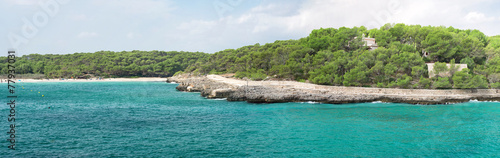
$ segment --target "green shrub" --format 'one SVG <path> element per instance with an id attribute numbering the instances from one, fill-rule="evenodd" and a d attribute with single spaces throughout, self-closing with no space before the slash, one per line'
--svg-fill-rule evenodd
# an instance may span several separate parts
<path id="1" fill-rule="evenodd" d="M 384 83 L 379 83 L 381 82 L 377 83 L 377 87 L 380 88 L 384 88 L 385 87 Z"/>
<path id="2" fill-rule="evenodd" d="M 431 85 L 431 80 L 422 76 L 421 76 L 419 81 L 418 83 L 418 87 L 422 88 L 429 89 Z"/>
<path id="3" fill-rule="evenodd" d="M 407 89 L 410 88 L 411 81 L 413 80 L 412 77 L 409 76 L 405 74 L 406 75 L 403 75 L 399 80 L 398 78 L 397 85 L 401 88 Z"/>
<path id="4" fill-rule="evenodd" d="M 449 83 L 449 78 L 447 77 L 438 77 L 438 79 L 435 83 L 434 81 L 434 87 L 438 89 L 448 89 L 452 88 L 452 86 L 450 82 Z"/>
<path id="5" fill-rule="evenodd" d="M 176 76 L 179 75 L 183 73 L 183 71 L 179 71 L 177 72 L 172 76 Z"/>
<path id="6" fill-rule="evenodd" d="M 491 87 L 496 89 L 500 89 L 500 82 L 495 83 L 491 84 Z"/>

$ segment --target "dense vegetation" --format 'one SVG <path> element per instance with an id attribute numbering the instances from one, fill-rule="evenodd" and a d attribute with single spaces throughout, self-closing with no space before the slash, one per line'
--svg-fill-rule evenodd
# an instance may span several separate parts
<path id="1" fill-rule="evenodd" d="M 94 53 L 79 53 L 63 55 L 54 55 L 50 54 L 46 55 L 32 54 L 23 56 L 18 58 L 15 64 L 16 68 L 16 73 L 21 74 L 45 74 L 45 77 L 50 78 L 88 77 L 92 76 L 111 77 L 129 77 L 133 76 L 154 77 L 160 77 L 171 76 L 176 72 L 183 70 L 195 62 L 200 58 L 208 57 L 210 54 L 184 52 L 142 51 L 120 52 L 101 51 Z M 7 74 L 7 68 L 6 57 L 1 57 L 0 62 L 1 70 L 1 74 Z"/>
<path id="2" fill-rule="evenodd" d="M 324 28 L 312 31 L 309 36 L 298 40 L 277 41 L 263 45 L 258 44 L 247 46 L 237 49 L 229 49 L 212 54 L 183 52 L 142 51 L 122 52 L 112 52 L 104 51 L 93 53 L 79 53 L 67 55 L 40 55 L 36 54 L 26 55 L 16 61 L 17 73 L 24 74 L 43 74 L 48 78 L 92 76 L 115 77 L 146 76 L 171 76 L 176 73 L 209 74 L 236 73 L 236 77 L 258 80 L 273 78 L 289 80 L 308 81 L 316 84 L 350 86 L 405 88 L 436 88 L 440 89 L 455 88 L 500 88 L 500 36 L 489 37 L 477 30 L 462 30 L 451 27 L 439 27 L 398 24 L 387 24 L 378 29 L 367 29 L 363 27 L 345 28 Z M 371 50 L 364 44 L 363 37 L 375 38 L 379 49 Z M 429 78 L 426 62 L 434 62 L 435 77 Z M 0 57 L 1 74 L 7 74 L 6 57 Z M 461 71 L 454 67 L 455 63 L 467 64 L 468 68 Z M 429 57 L 423 57 L 423 52 L 429 52 Z M 444 63 L 451 63 L 450 68 Z"/>
<path id="3" fill-rule="evenodd" d="M 253 79 L 264 79 L 270 76 L 276 78 L 303 81 L 308 80 L 313 83 L 328 85 L 406 88 L 500 88 L 500 36 L 488 37 L 478 30 L 462 30 L 453 28 L 397 24 L 395 25 L 388 24 L 378 29 L 368 30 L 364 27 L 345 28 L 330 28 L 314 30 L 308 37 L 297 40 L 277 41 L 262 46 L 258 44 L 235 49 L 230 49 L 215 53 L 208 59 L 202 59 L 185 71 L 203 74 L 212 73 L 236 73 L 236 77 L 247 77 Z M 379 48 L 371 51 L 364 46 L 362 38 L 366 36 L 375 38 Z M 429 79 L 426 62 L 436 62 L 435 71 L 438 75 Z M 453 63 L 468 64 L 468 68 L 458 72 Z M 448 72 L 449 76 L 440 76 L 440 72 Z M 422 52 L 429 52 L 429 57 L 423 57 Z M 452 63 L 449 69 L 444 63 Z"/>

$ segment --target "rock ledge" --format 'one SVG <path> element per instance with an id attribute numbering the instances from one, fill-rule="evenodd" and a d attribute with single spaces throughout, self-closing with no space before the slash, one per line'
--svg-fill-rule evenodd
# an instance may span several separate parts
<path id="1" fill-rule="evenodd" d="M 500 90 L 494 89 L 478 89 L 456 90 L 437 90 L 415 89 L 366 88 L 358 87 L 325 86 L 291 81 L 247 81 L 222 77 L 217 75 L 209 75 L 207 76 L 198 76 L 194 77 L 190 76 L 177 76 L 168 78 L 167 82 L 172 82 L 181 83 L 175 88 L 180 91 L 193 92 L 200 92 L 203 97 L 212 98 L 227 98 L 228 101 L 246 101 L 252 103 L 270 103 L 293 102 L 308 102 L 308 101 L 334 104 L 353 103 L 372 102 L 377 101 L 398 103 L 421 104 L 442 104 L 466 102 L 471 100 L 486 101 L 500 101 Z"/>

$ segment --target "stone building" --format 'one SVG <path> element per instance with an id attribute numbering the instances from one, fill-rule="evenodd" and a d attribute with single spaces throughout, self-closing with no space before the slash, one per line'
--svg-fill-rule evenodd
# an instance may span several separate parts
<path id="1" fill-rule="evenodd" d="M 369 47 L 369 50 L 373 50 L 378 48 L 378 45 L 376 43 L 376 39 L 374 38 L 365 38 L 364 37 L 363 42 L 365 42 L 365 46 Z"/>
<path id="2" fill-rule="evenodd" d="M 378 45 L 376 43 L 376 39 L 374 38 L 368 38 L 364 37 L 362 41 L 364 44 L 361 46 L 365 46 L 369 49 L 367 50 L 374 50 L 378 48 Z M 349 41 L 348 48 L 349 46 L 351 41 Z M 357 37 L 354 37 L 354 39 L 357 39 Z"/>
<path id="3" fill-rule="evenodd" d="M 429 78 L 435 77 L 435 74 L 433 70 L 434 70 L 434 64 L 436 63 L 426 63 L 428 68 Z M 455 65 L 457 69 L 456 71 L 460 71 L 464 69 L 464 68 L 468 68 L 467 65 L 468 64 L 455 64 Z M 449 74 L 449 71 L 448 72 L 444 72 L 439 74 L 440 76 L 445 77 L 451 77 L 451 74 Z M 446 65 L 447 65 L 448 69 L 450 69 L 450 65 L 451 66 L 448 62 Z"/>

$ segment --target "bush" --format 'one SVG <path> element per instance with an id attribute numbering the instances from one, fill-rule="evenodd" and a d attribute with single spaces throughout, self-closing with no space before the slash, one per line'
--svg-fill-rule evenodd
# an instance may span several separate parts
<path id="1" fill-rule="evenodd" d="M 263 80 L 267 78 L 268 77 L 264 70 L 262 69 L 257 70 L 255 69 L 251 69 L 250 72 L 244 71 L 239 71 L 235 73 L 235 77 L 238 78 L 242 78 L 246 77 L 251 79 L 254 80 Z"/>
<path id="2" fill-rule="evenodd" d="M 422 88 L 429 89 L 431 85 L 431 80 L 427 78 L 425 78 L 422 76 L 421 76 L 419 81 L 418 84 L 419 88 Z"/>
<path id="3" fill-rule="evenodd" d="M 434 81 L 434 87 L 438 89 L 448 89 L 452 88 L 452 86 L 449 81 L 449 78 L 447 77 L 438 77 L 438 79 L 435 83 Z"/>
<path id="4" fill-rule="evenodd" d="M 377 87 L 380 88 L 384 88 L 385 87 L 384 83 L 379 83 L 381 82 L 377 83 Z"/>
<path id="5" fill-rule="evenodd" d="M 248 77 L 248 73 L 246 72 L 239 71 L 235 73 L 235 77 L 237 78 L 241 78 Z"/>
<path id="6" fill-rule="evenodd" d="M 179 75 L 183 73 L 183 71 L 179 71 L 177 72 L 172 76 L 176 76 Z"/>
<path id="7" fill-rule="evenodd" d="M 412 77 L 409 76 L 405 74 L 406 75 L 403 75 L 399 80 L 398 78 L 397 85 L 401 88 L 407 89 L 410 88 L 411 81 L 413 80 Z"/>
<path id="8" fill-rule="evenodd" d="M 475 88 L 484 89 L 488 88 L 488 84 L 485 77 L 482 75 L 477 75 L 473 77 L 468 84 L 467 87 L 471 88 Z"/>
<path id="9" fill-rule="evenodd" d="M 470 88 L 472 88 L 467 86 L 468 82 L 470 82 L 471 75 L 469 74 L 469 70 L 466 68 L 461 71 L 456 72 L 453 76 L 452 78 L 453 80 L 454 88 L 463 89 Z"/>
<path id="10" fill-rule="evenodd" d="M 397 83 L 395 81 L 391 81 L 387 86 L 389 88 L 396 88 L 397 87 Z"/>
<path id="11" fill-rule="evenodd" d="M 252 73 L 250 77 L 252 80 L 263 80 L 267 78 L 267 75 L 265 74 L 263 69 L 259 69 L 256 73 Z"/>
<path id="12" fill-rule="evenodd" d="M 500 82 L 495 83 L 491 84 L 491 87 L 496 89 L 500 89 Z"/>

